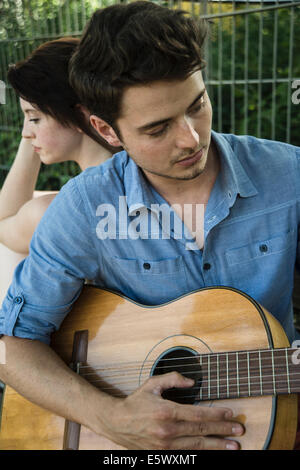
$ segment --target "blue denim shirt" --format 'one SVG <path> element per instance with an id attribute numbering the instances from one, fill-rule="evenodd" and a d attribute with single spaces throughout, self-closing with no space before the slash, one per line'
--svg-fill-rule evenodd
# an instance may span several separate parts
<path id="1" fill-rule="evenodd" d="M 300 148 L 282 143 L 241 136 L 211 133 L 220 153 L 221 170 L 212 190 L 205 213 L 204 229 L 205 237 L 204 250 L 196 249 L 188 230 L 182 230 L 182 221 L 172 210 L 168 222 L 163 221 L 163 211 L 170 212 L 170 206 L 146 181 L 141 171 L 124 150 L 98 167 L 89 168 L 64 186 L 44 215 L 32 239 L 29 256 L 17 266 L 12 283 L 0 311 L 0 333 L 49 342 L 51 333 L 57 329 L 79 295 L 86 279 L 92 280 L 95 285 L 117 291 L 142 304 L 154 305 L 166 302 L 197 289 L 209 286 L 230 286 L 246 292 L 273 314 L 281 322 L 291 342 L 295 337 L 292 306 L 293 275 L 296 261 L 300 264 L 300 247 L 298 229 L 300 218 Z"/>

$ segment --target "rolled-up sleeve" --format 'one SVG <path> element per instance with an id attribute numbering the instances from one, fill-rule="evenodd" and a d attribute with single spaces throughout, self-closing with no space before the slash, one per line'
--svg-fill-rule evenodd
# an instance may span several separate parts
<path id="1" fill-rule="evenodd" d="M 71 180 L 60 192 L 46 211 L 32 239 L 29 256 L 18 265 L 15 271 L 13 279 L 2 305 L 0 313 L 0 334 L 38 340 L 49 344 L 51 334 L 59 328 L 63 320 L 80 294 L 86 278 L 95 279 L 99 267 L 98 258 L 95 251 L 91 229 L 81 196 L 75 180 Z"/>

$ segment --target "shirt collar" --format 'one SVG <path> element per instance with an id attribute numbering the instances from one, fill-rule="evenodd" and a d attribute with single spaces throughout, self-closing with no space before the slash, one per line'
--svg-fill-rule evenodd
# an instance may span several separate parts
<path id="1" fill-rule="evenodd" d="M 131 158 L 128 158 L 128 163 L 126 167 L 126 172 L 124 180 L 125 189 L 125 193 L 127 197 L 128 213 L 129 216 L 136 215 L 136 211 L 143 207 L 153 210 L 153 205 L 155 202 L 153 199 L 153 193 L 142 171 Z"/>
<path id="2" fill-rule="evenodd" d="M 225 135 L 216 132 L 212 130 L 212 138 L 216 145 L 220 155 L 222 167 L 220 177 L 223 190 L 227 192 L 231 192 L 233 196 L 238 194 L 242 197 L 249 197 L 257 195 L 258 192 L 251 179 L 241 164 L 236 153 Z M 131 158 L 128 158 L 125 173 L 124 183 L 125 187 L 125 193 L 127 197 L 128 215 L 135 215 L 137 210 L 144 207 L 155 211 L 154 193 L 148 183 L 141 170 Z"/>
<path id="3" fill-rule="evenodd" d="M 250 177 L 246 172 L 239 160 L 237 153 L 231 145 L 225 134 L 222 134 L 212 131 L 212 138 L 216 145 L 220 156 L 222 168 L 220 175 L 223 190 L 227 193 L 231 191 L 232 196 L 238 194 L 242 197 L 249 197 L 257 195 L 258 192 Z"/>

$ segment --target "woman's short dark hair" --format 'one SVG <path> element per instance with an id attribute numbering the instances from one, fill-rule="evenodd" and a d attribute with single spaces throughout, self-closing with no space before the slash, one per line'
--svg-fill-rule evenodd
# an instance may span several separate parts
<path id="1" fill-rule="evenodd" d="M 127 87 L 140 84 L 145 84 L 160 80 L 179 80 L 184 79 L 197 70 L 203 69 L 205 65 L 203 57 L 203 47 L 207 29 L 206 23 L 202 20 L 193 18 L 181 10 L 173 10 L 160 6 L 149 1 L 140 1 L 127 4 L 117 5 L 98 10 L 94 14 L 87 25 L 78 47 L 69 63 L 70 82 L 77 93 L 81 101 L 89 110 L 92 114 L 96 114 L 115 128 L 115 121 L 120 117 L 122 93 Z"/>
<path id="2" fill-rule="evenodd" d="M 44 113 L 52 117 L 66 127 L 78 127 L 85 133 L 107 149 L 115 151 L 105 140 L 101 138 L 88 121 L 78 105 L 80 101 L 76 93 L 69 83 L 68 76 L 68 63 L 73 53 L 79 42 L 77 38 L 68 37 L 47 42 L 41 45 L 36 49 L 25 59 L 9 67 L 8 74 L 8 80 L 19 96 L 30 103 Z"/>

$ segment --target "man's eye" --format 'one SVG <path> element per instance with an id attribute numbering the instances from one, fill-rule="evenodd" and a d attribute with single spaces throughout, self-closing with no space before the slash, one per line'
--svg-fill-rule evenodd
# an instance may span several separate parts
<path id="1" fill-rule="evenodd" d="M 31 122 L 32 122 L 36 123 L 39 122 L 39 119 L 37 118 L 33 118 L 28 120 Z"/>
<path id="2" fill-rule="evenodd" d="M 165 126 L 159 130 L 151 133 L 152 134 L 147 134 L 151 137 L 158 137 L 162 135 L 167 131 L 168 127 L 168 125 Z"/>
<path id="3" fill-rule="evenodd" d="M 189 112 L 193 113 L 196 113 L 202 109 L 205 105 L 206 103 L 203 97 L 202 97 L 200 102 L 198 103 L 200 104 L 195 105 L 191 111 Z"/>

